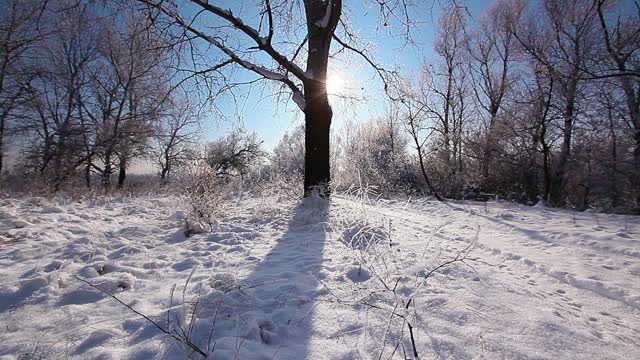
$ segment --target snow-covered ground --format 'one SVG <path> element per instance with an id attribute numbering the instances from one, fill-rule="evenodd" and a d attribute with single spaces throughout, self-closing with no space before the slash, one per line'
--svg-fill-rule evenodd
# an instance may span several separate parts
<path id="1" fill-rule="evenodd" d="M 197 358 L 200 350 L 214 359 L 363 359 L 415 358 L 414 349 L 422 359 L 640 359 L 640 218 L 522 206 L 500 202 L 444 204 L 432 201 L 362 201 L 336 196 L 329 207 L 317 200 L 300 205 L 290 199 L 273 198 L 242 198 L 226 205 L 213 225 L 213 233 L 184 236 L 185 202 L 175 198 L 160 199 L 142 198 L 67 202 L 37 198 L 0 200 L 0 358 L 42 359 L 69 358 L 106 359 Z M 111 294 L 148 319 L 142 317 L 97 288 Z"/>

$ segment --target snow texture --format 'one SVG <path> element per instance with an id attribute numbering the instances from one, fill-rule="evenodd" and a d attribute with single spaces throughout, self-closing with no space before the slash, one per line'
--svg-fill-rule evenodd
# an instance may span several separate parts
<path id="1" fill-rule="evenodd" d="M 586 213 L 497 202 L 484 203 L 387 200 L 370 204 L 336 196 L 330 205 L 321 200 L 297 204 L 289 199 L 241 199 L 230 205 L 211 232 L 184 236 L 186 212 L 179 199 L 130 198 L 76 202 L 35 198 L 0 200 L 0 358 L 155 359 L 182 359 L 191 354 L 185 346 L 158 331 L 153 325 L 80 279 L 102 288 L 174 333 L 190 327 L 192 341 L 215 359 L 402 359 L 412 354 L 411 343 L 399 314 L 412 321 L 419 358 L 486 359 L 640 359 L 640 223 L 637 217 Z M 450 264 L 429 275 L 430 271 L 471 245 L 467 261 Z M 410 299 L 412 307 L 397 306 Z"/>

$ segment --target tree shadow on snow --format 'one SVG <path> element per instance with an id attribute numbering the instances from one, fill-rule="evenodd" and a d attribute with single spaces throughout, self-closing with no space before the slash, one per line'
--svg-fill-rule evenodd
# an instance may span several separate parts
<path id="1" fill-rule="evenodd" d="M 314 198 L 305 200 L 294 208 L 287 229 L 271 250 L 258 264 L 252 272 L 241 281 L 235 282 L 233 277 L 223 274 L 214 275 L 211 285 L 215 290 L 204 299 L 198 326 L 213 334 L 205 342 L 215 358 L 262 359 L 306 359 L 310 351 L 309 346 L 313 331 L 312 320 L 316 304 L 315 300 L 323 291 L 321 281 L 322 256 L 328 229 L 329 202 Z"/>

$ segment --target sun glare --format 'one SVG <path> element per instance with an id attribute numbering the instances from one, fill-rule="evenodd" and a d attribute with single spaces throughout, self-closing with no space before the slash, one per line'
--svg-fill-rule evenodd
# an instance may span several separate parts
<path id="1" fill-rule="evenodd" d="M 343 79 L 338 76 L 334 74 L 331 74 L 327 79 L 326 85 L 327 87 L 327 94 L 332 95 L 337 95 L 342 91 L 344 84 Z"/>

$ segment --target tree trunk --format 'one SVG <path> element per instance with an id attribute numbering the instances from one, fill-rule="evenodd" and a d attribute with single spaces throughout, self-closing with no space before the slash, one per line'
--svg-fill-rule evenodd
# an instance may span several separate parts
<path id="1" fill-rule="evenodd" d="M 563 141 L 557 164 L 551 181 L 550 192 L 550 201 L 553 206 L 561 206 L 565 204 L 564 197 L 564 191 L 566 180 L 566 174 L 571 153 L 571 145 L 576 96 L 577 83 L 578 79 L 577 74 L 579 70 L 574 70 L 574 75 L 565 88 L 566 103 L 563 115 L 564 124 L 563 129 Z"/>
<path id="2" fill-rule="evenodd" d="M 326 88 L 327 70 L 331 43 L 334 31 L 340 17 L 342 9 L 342 0 L 336 0 L 327 2 L 318 0 L 304 0 L 306 17 L 308 40 L 307 67 L 306 72 L 313 77 L 304 81 L 305 144 L 305 153 L 304 196 L 307 197 L 317 192 L 322 197 L 330 197 L 330 129 L 333 113 L 328 100 Z M 326 15 L 330 15 L 327 22 L 322 21 Z"/>
<path id="3" fill-rule="evenodd" d="M 633 165 L 634 165 L 633 174 L 633 184 L 636 190 L 635 199 L 636 197 L 636 205 L 640 207 L 640 103 L 638 100 L 640 96 L 638 93 L 640 90 L 635 91 L 631 81 L 628 77 L 623 77 L 622 80 L 623 88 L 627 98 L 627 105 L 632 123 L 634 134 Z"/>
<path id="4" fill-rule="evenodd" d="M 491 105 L 490 120 L 485 141 L 481 163 L 482 185 L 483 191 L 488 192 L 493 192 L 494 190 L 489 184 L 490 176 L 489 172 L 493 161 L 493 157 L 495 150 L 495 125 L 497 117 L 497 108 L 494 113 L 493 109 L 494 105 Z"/>
<path id="5" fill-rule="evenodd" d="M 422 152 L 420 147 L 417 148 L 418 152 L 418 155 L 420 167 L 423 176 L 428 187 L 432 192 L 436 198 L 436 199 L 440 201 L 444 201 L 442 197 L 440 196 L 431 183 L 427 174 L 423 159 Z"/>
<path id="6" fill-rule="evenodd" d="M 111 162 L 111 155 L 108 151 L 105 155 L 104 164 L 105 162 L 104 168 L 102 172 L 102 185 L 105 192 L 107 193 L 110 191 L 111 187 L 111 177 L 113 170 Z"/>
<path id="7" fill-rule="evenodd" d="M 633 154 L 635 171 L 635 178 L 634 182 L 635 182 L 634 186 L 636 189 L 636 206 L 640 206 L 640 128 L 635 129 L 635 146 Z"/>
<path id="8" fill-rule="evenodd" d="M 328 101 L 325 84 L 316 82 L 305 86 L 305 163 L 304 186 L 304 197 L 310 196 L 313 192 L 318 192 L 322 197 L 330 195 L 330 128 L 332 117 L 332 110 Z"/>
<path id="9" fill-rule="evenodd" d="M 87 160 L 87 163 L 85 169 L 85 184 L 88 189 L 92 188 L 91 187 L 91 173 L 92 159 L 90 156 Z"/>
<path id="10" fill-rule="evenodd" d="M 119 168 L 118 179 L 117 188 L 122 189 L 124 185 L 124 182 L 126 178 L 126 173 L 127 159 L 124 157 L 120 157 L 119 162 Z"/>

